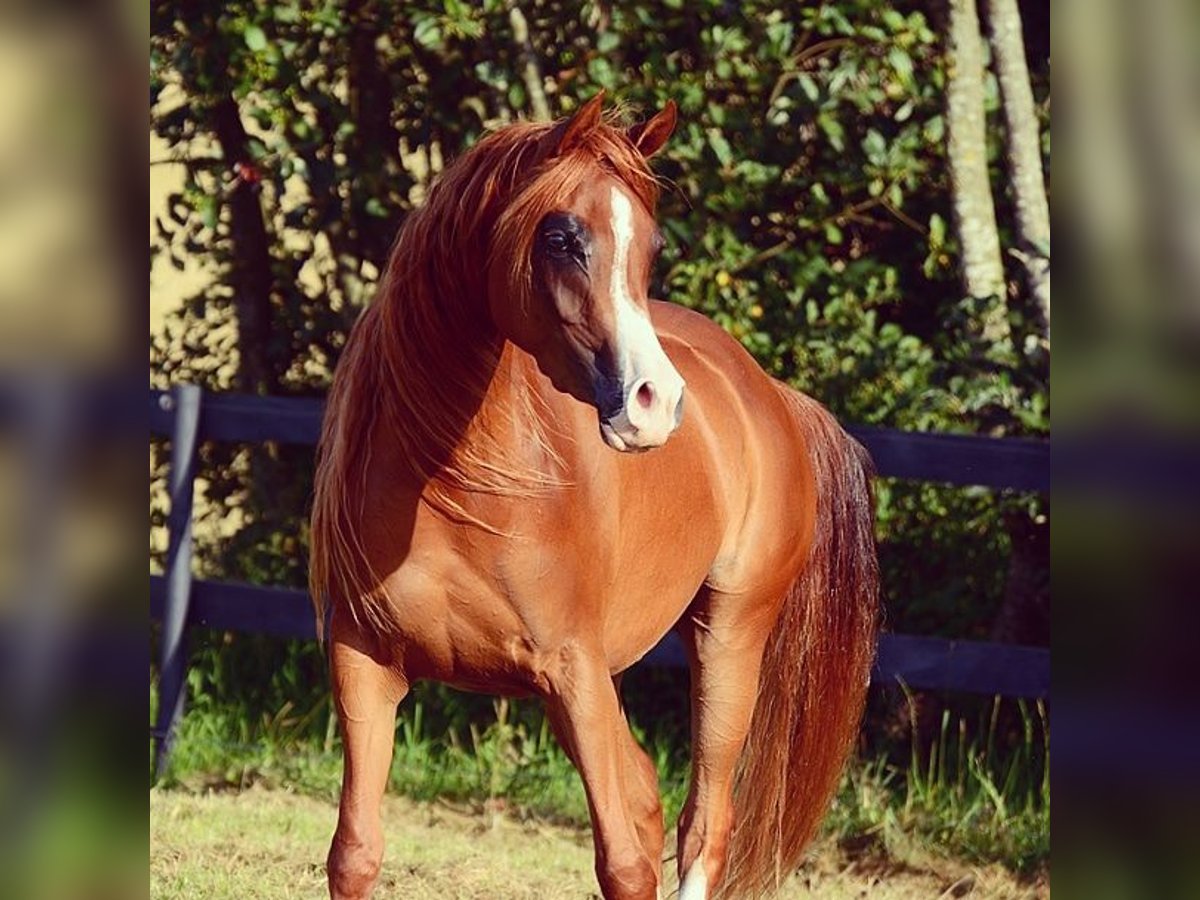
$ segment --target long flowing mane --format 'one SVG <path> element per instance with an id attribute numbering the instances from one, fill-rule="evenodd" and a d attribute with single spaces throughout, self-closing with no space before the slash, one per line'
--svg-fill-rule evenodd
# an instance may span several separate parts
<path id="1" fill-rule="evenodd" d="M 310 543 L 310 584 L 320 632 L 331 593 L 343 599 L 358 622 L 379 634 L 390 631 L 386 605 L 360 537 L 367 474 L 375 442 L 386 440 L 396 448 L 415 484 L 424 485 L 422 500 L 443 515 L 489 527 L 471 515 L 458 498 L 468 491 L 521 498 L 564 482 L 537 400 L 517 382 L 496 384 L 502 355 L 512 353 L 492 324 L 488 302 L 527 304 L 533 290 L 532 248 L 537 226 L 544 216 L 560 207 L 598 166 L 621 180 L 653 212 L 659 187 L 645 160 L 611 117 L 558 154 L 564 123 L 518 123 L 488 135 L 446 169 L 422 207 L 409 215 L 400 230 L 376 298 L 352 329 L 329 394 L 318 455 Z M 515 460 L 503 437 L 519 426 L 525 442 L 542 448 L 544 464 L 537 467 Z"/>

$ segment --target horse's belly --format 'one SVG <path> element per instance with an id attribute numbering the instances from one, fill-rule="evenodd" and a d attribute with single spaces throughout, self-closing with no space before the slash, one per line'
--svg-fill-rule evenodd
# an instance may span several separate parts
<path id="1" fill-rule="evenodd" d="M 610 669 L 615 673 L 629 667 L 655 646 L 680 618 L 707 578 L 712 564 L 717 543 L 715 531 L 710 535 L 697 528 L 686 534 L 677 524 L 675 529 L 662 527 L 653 541 L 623 555 L 605 595 L 603 642 Z"/>
<path id="2" fill-rule="evenodd" d="M 681 581 L 670 594 L 662 594 L 627 597 L 616 603 L 605 624 L 604 647 L 610 671 L 615 674 L 623 671 L 637 662 L 651 650 L 678 621 L 703 583 L 704 575 Z"/>

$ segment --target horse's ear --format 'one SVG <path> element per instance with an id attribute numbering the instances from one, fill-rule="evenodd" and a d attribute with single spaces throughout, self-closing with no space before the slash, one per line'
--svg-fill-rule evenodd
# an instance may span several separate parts
<path id="1" fill-rule="evenodd" d="M 560 155 L 569 151 L 579 144 L 601 121 L 602 107 L 605 93 L 602 88 L 598 93 L 583 105 L 573 117 L 562 126 L 562 131 L 557 143 L 556 153 Z"/>
<path id="2" fill-rule="evenodd" d="M 674 100 L 669 100 L 662 110 L 645 122 L 631 127 L 627 133 L 628 138 L 644 157 L 649 158 L 661 149 L 674 131 L 677 120 L 677 108 Z"/>

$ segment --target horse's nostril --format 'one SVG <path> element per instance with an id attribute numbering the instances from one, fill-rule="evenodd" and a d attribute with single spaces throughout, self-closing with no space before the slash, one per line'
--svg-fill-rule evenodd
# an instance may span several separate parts
<path id="1" fill-rule="evenodd" d="M 650 381 L 645 381 L 636 389 L 636 397 L 639 404 L 644 410 L 650 408 L 654 401 L 655 397 L 655 393 L 653 385 Z"/>

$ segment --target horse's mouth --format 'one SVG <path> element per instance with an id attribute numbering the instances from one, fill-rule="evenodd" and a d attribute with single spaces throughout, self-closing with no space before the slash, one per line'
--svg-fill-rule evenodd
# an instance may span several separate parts
<path id="1" fill-rule="evenodd" d="M 645 444 L 637 442 L 637 430 L 625 431 L 619 429 L 608 419 L 602 417 L 599 421 L 599 427 L 602 438 L 607 445 L 613 449 L 625 453 L 639 453 L 647 451 L 661 445 L 661 443 Z"/>
<path id="2" fill-rule="evenodd" d="M 601 436 L 608 446 L 620 452 L 641 452 L 662 446 L 680 426 L 683 413 L 683 382 L 676 373 L 674 378 L 679 388 L 665 398 L 650 379 L 644 377 L 633 380 L 628 388 L 618 379 L 611 377 L 599 377 L 593 382 L 594 404 L 598 414 Z"/>
<path id="3" fill-rule="evenodd" d="M 608 420 L 601 418 L 599 423 L 600 433 L 602 438 L 607 445 L 616 450 L 622 452 L 628 452 L 630 448 L 625 440 L 620 435 Z"/>

